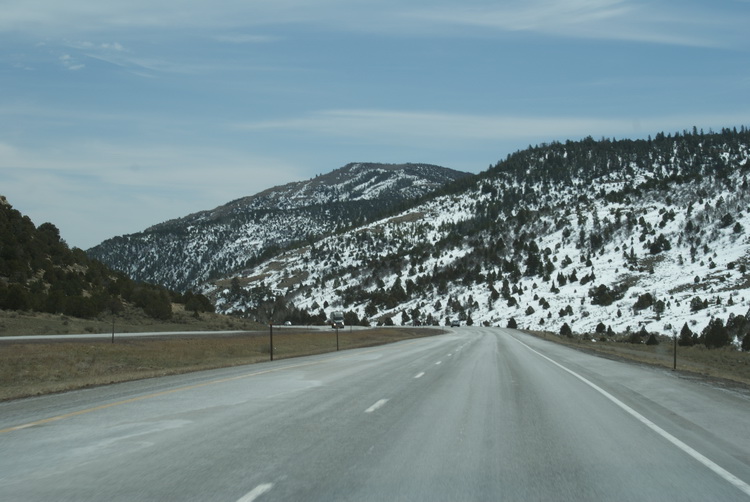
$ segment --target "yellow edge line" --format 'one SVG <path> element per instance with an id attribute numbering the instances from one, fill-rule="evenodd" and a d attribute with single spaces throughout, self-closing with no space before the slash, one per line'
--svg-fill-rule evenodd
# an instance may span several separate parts
<path id="1" fill-rule="evenodd" d="M 141 396 L 84 409 L 31 422 L 16 426 L 0 429 L 0 434 L 3 434 L 45 424 L 113 407 L 127 404 L 143 400 L 150 399 L 167 395 L 174 393 L 227 382 L 280 371 L 319 364 L 346 357 L 350 354 L 327 358 L 322 360 L 303 363 L 264 370 L 221 379 L 214 380 L 164 391 L 148 394 Z M 362 354 L 383 350 L 384 346 L 357 353 Z M 408 343 L 409 344 L 416 343 L 416 340 Z"/>

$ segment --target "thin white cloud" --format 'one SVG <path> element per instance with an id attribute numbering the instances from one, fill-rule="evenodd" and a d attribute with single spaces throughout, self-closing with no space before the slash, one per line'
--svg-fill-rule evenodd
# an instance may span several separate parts
<path id="1" fill-rule="evenodd" d="M 621 40 L 689 46 L 711 47 L 730 46 L 742 47 L 748 40 L 745 34 L 748 18 L 726 9 L 726 3 L 718 2 L 700 6 L 636 2 L 631 0 L 531 0 L 479 5 L 470 2 L 427 9 L 416 9 L 404 14 L 419 23 L 437 23 L 446 27 L 465 26 L 512 32 L 529 32 L 571 38 Z"/>
<path id="2" fill-rule="evenodd" d="M 327 4 L 341 5 L 340 1 L 320 1 L 313 4 L 304 0 L 255 0 L 251 2 L 239 2 L 231 0 L 217 0 L 210 2 L 199 0 L 130 0 L 126 2 L 104 2 L 97 0 L 69 0 L 63 3 L 56 0 L 4 0 L 3 5 L 3 14 L 0 18 L 0 32 L 19 32 L 34 33 L 46 37 L 68 36 L 74 33 L 98 33 L 116 30 L 129 30 L 146 29 L 165 30 L 207 28 L 229 28 L 241 26 L 255 26 L 263 24 L 304 22 L 317 18 L 316 12 L 335 12 L 336 9 L 327 10 Z"/>
<path id="3" fill-rule="evenodd" d="M 274 34 L 253 34 L 257 27 L 299 24 L 322 27 L 330 31 L 350 32 L 354 31 L 404 35 L 427 34 L 434 36 L 475 36 L 479 27 L 484 32 L 530 32 L 569 38 L 608 39 L 691 46 L 747 48 L 748 44 L 747 29 L 748 13 L 744 3 L 729 0 L 668 2 L 648 2 L 633 0 L 510 0 L 499 2 L 476 0 L 413 0 L 406 2 L 391 0 L 319 0 L 315 3 L 304 0 L 256 0 L 252 2 L 185 0 L 132 0 L 128 2 L 104 2 L 93 0 L 4 0 L 0 31 L 33 34 L 43 39 L 105 33 L 126 33 L 136 36 L 144 30 L 166 33 L 180 31 L 192 35 L 208 36 L 232 43 L 260 43 L 274 40 Z"/>
<path id="4" fill-rule="evenodd" d="M 124 47 L 120 44 L 116 42 L 112 43 L 105 43 L 101 44 L 101 47 L 106 50 L 113 50 L 119 52 L 124 51 Z"/>
<path id="5" fill-rule="evenodd" d="M 696 125 L 700 127 L 723 126 L 730 124 L 742 125 L 747 121 L 748 110 L 741 110 L 732 115 L 693 115 L 662 117 L 629 117 L 607 118 L 588 117 L 476 115 L 435 112 L 416 112 L 385 110 L 365 110 L 359 109 L 322 111 L 301 117 L 240 124 L 241 128 L 249 130 L 274 130 L 302 131 L 308 134 L 338 137 L 355 137 L 364 142 L 372 143 L 395 144 L 428 142 L 433 145 L 436 141 L 448 149 L 467 142 L 479 143 L 491 141 L 526 140 L 535 138 L 539 141 L 561 140 L 590 135 L 597 137 L 606 136 L 639 136 L 664 131 L 678 131 Z"/>
<path id="6" fill-rule="evenodd" d="M 218 35 L 214 37 L 217 41 L 234 44 L 262 44 L 275 42 L 281 40 L 281 37 L 273 36 L 242 33 L 237 33 L 235 34 L 226 34 Z"/>
<path id="7" fill-rule="evenodd" d="M 87 140 L 70 140 L 64 144 L 37 145 L 32 148 L 22 147 L 5 142 L 0 144 L 0 164 L 9 168 L 29 170 L 54 171 L 73 177 L 91 176 L 108 186 L 139 187 L 189 187 L 209 191 L 217 187 L 222 191 L 227 188 L 221 178 L 232 179 L 250 170 L 254 170 L 273 179 L 287 179 L 293 167 L 278 159 L 207 146 L 165 145 Z"/>
<path id="8" fill-rule="evenodd" d="M 75 53 L 79 59 L 91 59 L 120 67 L 140 76 L 153 77 L 159 74 L 193 75 L 213 73 L 237 69 L 231 62 L 225 62 L 218 59 L 205 60 L 197 62 L 188 55 L 180 55 L 180 58 L 160 57 L 143 54 L 143 48 L 135 49 L 118 42 L 109 42 L 97 43 L 85 40 L 66 40 L 62 43 L 64 49 Z M 242 69 L 249 70 L 253 69 L 262 71 L 278 70 L 274 68 L 251 68 L 246 66 Z M 237 40 L 230 43 L 250 43 L 249 39 L 245 42 Z M 65 54 L 70 61 L 74 58 L 71 54 Z M 270 37 L 264 37 L 267 43 L 271 41 Z M 260 37 L 255 43 L 262 43 Z"/>
<path id="9" fill-rule="evenodd" d="M 61 64 L 68 70 L 75 71 L 83 69 L 85 66 L 84 64 L 76 62 L 76 61 L 71 55 L 67 54 L 62 54 L 58 59 Z"/>

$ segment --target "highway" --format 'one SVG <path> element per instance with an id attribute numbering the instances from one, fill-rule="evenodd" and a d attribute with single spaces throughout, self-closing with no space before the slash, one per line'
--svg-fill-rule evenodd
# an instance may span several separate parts
<path id="1" fill-rule="evenodd" d="M 253 331 L 239 330 L 205 331 L 167 331 L 145 332 L 116 332 L 114 337 L 118 340 L 125 338 L 175 337 L 196 336 L 202 337 L 235 335 L 240 334 L 255 334 L 264 336 L 268 334 L 268 329 Z M 108 333 L 67 334 L 43 335 L 20 335 L 0 336 L 0 343 L 7 342 L 14 343 L 32 341 L 84 341 L 107 340 L 112 339 L 112 332 Z M 331 331 L 330 326 L 294 326 L 274 325 L 274 330 L 285 330 L 289 331 L 303 329 L 307 331 Z M 365 329 L 362 327 L 347 327 L 347 330 L 356 329 Z"/>
<path id="2" fill-rule="evenodd" d="M 461 327 L 447 334 L 383 346 L 140 381 L 0 403 L 0 500 L 7 501 L 418 501 L 750 501 L 750 396 L 746 391 L 719 387 L 669 371 L 600 358 L 508 329 Z"/>

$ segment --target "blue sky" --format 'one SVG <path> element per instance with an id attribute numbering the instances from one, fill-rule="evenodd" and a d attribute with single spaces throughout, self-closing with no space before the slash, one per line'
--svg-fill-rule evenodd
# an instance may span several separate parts
<path id="1" fill-rule="evenodd" d="M 0 194 L 37 224 L 53 222 L 69 245 L 87 249 L 110 237 L 137 232 L 154 224 L 213 207 L 276 185 L 307 179 L 353 162 L 425 162 L 477 173 L 527 145 L 587 137 L 643 138 L 656 133 L 750 125 L 750 0 L 532 0 L 516 1 L 490 0 L 135 0 L 0 0 Z"/>

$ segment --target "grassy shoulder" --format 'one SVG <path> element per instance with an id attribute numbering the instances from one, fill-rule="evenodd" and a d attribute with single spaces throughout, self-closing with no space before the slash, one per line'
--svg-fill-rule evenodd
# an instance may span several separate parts
<path id="1" fill-rule="evenodd" d="M 3 341 L 0 347 L 0 401 L 133 380 L 224 367 L 256 363 L 270 360 L 270 339 L 267 327 L 262 327 L 264 331 L 249 331 L 241 334 L 207 335 L 190 334 L 139 338 L 116 337 L 113 344 L 110 339 L 90 340 L 13 341 L 11 337 Z M 274 329 L 274 360 L 337 351 L 336 331 L 331 330 L 307 330 L 303 328 Z M 436 329 L 412 328 L 374 328 L 350 331 L 346 329 L 339 331 L 338 343 L 340 350 L 384 344 L 402 340 L 435 335 L 444 332 Z M 169 325 L 160 325 L 162 330 L 153 325 L 139 331 L 180 331 Z M 220 329 L 201 324 L 200 330 L 221 329 L 237 329 L 237 326 L 223 325 Z M 70 333 L 75 332 L 75 322 L 69 322 Z"/>
<path id="2" fill-rule="evenodd" d="M 145 316 L 140 309 L 126 307 L 123 312 L 114 316 L 103 315 L 93 319 L 84 319 L 67 316 L 42 313 L 0 310 L 0 336 L 54 335 L 59 334 L 89 334 L 112 333 L 113 325 L 116 333 L 156 332 L 175 331 L 190 331 L 247 330 L 262 329 L 263 325 L 244 319 L 216 314 L 202 313 L 196 317 L 194 313 L 185 311 L 182 304 L 172 304 L 173 315 L 169 321 L 161 321 Z"/>
<path id="3" fill-rule="evenodd" d="M 567 337 L 545 332 L 528 331 L 530 334 L 581 350 L 607 357 L 631 361 L 670 369 L 674 369 L 674 344 L 672 338 L 660 337 L 658 345 L 633 344 L 627 342 L 625 337 L 616 337 L 600 339 L 594 339 L 590 336 L 577 336 Z M 732 348 L 708 349 L 701 344 L 690 347 L 678 346 L 676 370 L 691 375 L 737 383 L 744 386 L 750 386 L 750 352 L 742 352 Z"/>

